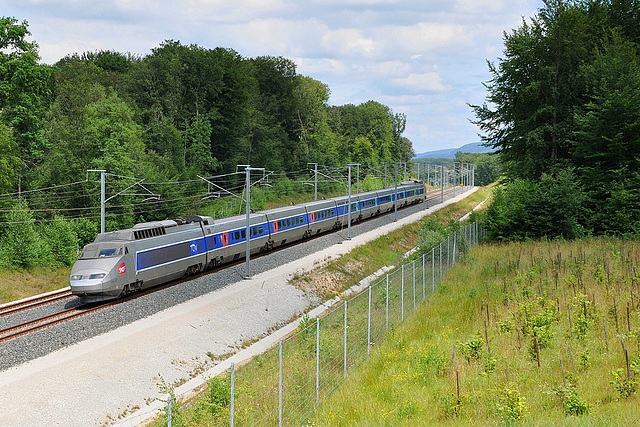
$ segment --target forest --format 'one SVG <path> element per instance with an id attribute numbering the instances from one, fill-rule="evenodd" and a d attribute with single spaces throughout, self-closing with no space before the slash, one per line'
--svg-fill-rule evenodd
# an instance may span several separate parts
<path id="1" fill-rule="evenodd" d="M 95 218 L 96 206 L 100 206 L 100 174 L 87 171 L 106 170 L 110 195 L 131 186 L 130 193 L 158 198 L 161 190 L 151 189 L 145 183 L 163 183 L 162 199 L 178 201 L 137 209 L 128 205 L 134 198 L 125 196 L 113 201 L 108 229 L 127 227 L 139 222 L 195 213 L 189 201 L 179 202 L 207 183 L 197 177 L 214 177 L 237 172 L 237 165 L 249 165 L 280 174 L 281 184 L 309 170 L 309 161 L 328 167 L 342 167 L 351 162 L 373 167 L 389 162 L 409 162 L 414 154 L 411 141 L 403 136 L 407 117 L 376 101 L 338 106 L 329 105 L 330 88 L 322 82 L 296 73 L 296 63 L 283 57 L 246 58 L 229 48 L 186 45 L 168 39 L 142 57 L 110 50 L 69 54 L 52 65 L 40 64 L 37 41 L 30 41 L 28 22 L 2 16 L 0 24 L 0 237 L 5 254 L 0 256 L 6 266 L 26 266 L 30 259 L 52 258 L 37 249 L 62 244 L 74 248 L 59 257 L 65 265 L 75 254 L 76 244 L 93 240 L 99 223 Z M 47 235 L 58 236 L 46 245 L 38 240 Z M 241 177 L 224 183 L 224 187 L 238 185 Z M 31 253 L 19 254 L 27 247 L 36 247 Z"/>
<path id="2" fill-rule="evenodd" d="M 492 78 L 485 84 L 487 91 L 486 104 L 472 106 L 485 144 L 496 148 L 505 172 L 502 186 L 496 192 L 489 208 L 487 223 L 492 238 L 500 240 L 550 238 L 576 238 L 593 235 L 637 236 L 640 231 L 640 58 L 638 54 L 640 39 L 640 2 L 636 0 L 545 0 L 543 8 L 532 19 L 524 19 L 519 27 L 504 34 L 504 52 L 498 63 L 488 63 Z"/>

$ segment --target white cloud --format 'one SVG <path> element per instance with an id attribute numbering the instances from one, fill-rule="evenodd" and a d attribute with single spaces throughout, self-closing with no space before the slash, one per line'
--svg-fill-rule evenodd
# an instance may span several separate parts
<path id="1" fill-rule="evenodd" d="M 449 85 L 444 85 L 442 79 L 442 78 L 438 72 L 426 72 L 428 73 L 416 74 L 414 73 L 410 74 L 405 78 L 392 79 L 393 83 L 401 87 L 418 91 L 441 92 L 449 91 L 453 88 Z"/>
<path id="2" fill-rule="evenodd" d="M 359 30 L 353 29 L 340 29 L 333 31 L 328 31 L 322 38 L 322 46 L 329 52 L 342 57 L 346 56 L 367 57 L 375 56 L 379 43 L 370 38 L 363 36 Z"/>

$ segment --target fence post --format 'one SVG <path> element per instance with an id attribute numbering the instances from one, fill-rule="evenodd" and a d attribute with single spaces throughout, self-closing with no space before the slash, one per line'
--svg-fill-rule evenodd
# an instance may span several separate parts
<path id="1" fill-rule="evenodd" d="M 385 314 L 385 325 L 386 327 L 385 332 L 388 333 L 389 325 L 389 274 L 387 274 L 386 277 L 386 293 Z"/>
<path id="2" fill-rule="evenodd" d="M 416 304 L 416 282 L 415 263 L 415 259 L 412 264 L 413 284 L 413 309 L 415 312 Z"/>
<path id="3" fill-rule="evenodd" d="M 368 356 L 370 354 L 371 338 L 371 286 L 369 286 L 368 291 L 368 314 L 367 335 L 367 352 Z"/>
<path id="4" fill-rule="evenodd" d="M 320 386 L 319 382 L 320 378 L 320 323 L 320 318 L 317 318 L 316 321 L 316 409 L 319 405 L 319 390 Z"/>
<path id="5" fill-rule="evenodd" d="M 404 320 L 404 263 L 401 268 L 401 322 L 405 321 Z"/>
<path id="6" fill-rule="evenodd" d="M 453 247 L 452 262 L 452 266 L 455 266 L 456 262 L 456 250 L 457 234 L 457 230 L 453 235 Z"/>
<path id="7" fill-rule="evenodd" d="M 345 379 L 347 376 L 347 326 L 348 328 L 347 321 L 347 305 L 348 301 L 345 301 L 344 306 L 344 372 L 343 374 Z"/>
<path id="8" fill-rule="evenodd" d="M 233 362 L 231 364 L 230 370 L 231 370 L 230 374 L 231 378 L 230 403 L 230 427 L 234 427 L 234 417 L 235 395 L 235 366 Z"/>
<path id="9" fill-rule="evenodd" d="M 443 262 L 442 251 L 442 241 L 439 246 L 439 255 L 440 275 L 440 279 L 439 283 L 441 283 L 443 279 L 443 271 L 442 266 Z"/>
<path id="10" fill-rule="evenodd" d="M 432 295 L 435 291 L 435 247 L 433 247 L 431 253 L 431 258 L 432 276 Z"/>
<path id="11" fill-rule="evenodd" d="M 424 301 L 426 297 L 426 266 L 425 261 L 426 253 L 423 253 L 422 260 L 422 277 L 423 293 L 422 291 L 423 301 Z"/>
<path id="12" fill-rule="evenodd" d="M 170 427 L 172 426 L 172 397 L 173 396 L 169 395 L 167 401 L 167 426 Z"/>
<path id="13" fill-rule="evenodd" d="M 282 412 L 283 408 L 283 399 L 282 395 L 283 385 L 282 359 L 282 340 L 279 343 L 279 376 L 278 395 L 279 401 L 278 406 L 279 414 L 278 419 L 279 417 L 279 426 L 282 426 L 283 416 Z"/>

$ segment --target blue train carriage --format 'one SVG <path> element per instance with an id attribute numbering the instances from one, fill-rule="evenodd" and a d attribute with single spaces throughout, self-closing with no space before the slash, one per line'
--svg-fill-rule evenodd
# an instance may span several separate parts
<path id="1" fill-rule="evenodd" d="M 79 258 L 72 267 L 70 278 L 70 285 L 72 293 L 80 297 L 85 303 L 111 299 L 190 274 L 196 273 L 206 266 L 206 255 L 203 226 L 213 221 L 210 217 L 193 216 L 169 220 L 138 224 L 129 229 L 98 234 L 94 242 L 85 246 Z"/>
<path id="2" fill-rule="evenodd" d="M 305 204 L 309 222 L 310 235 L 316 235 L 339 228 L 337 211 L 336 207 L 336 203 L 334 199 L 326 199 L 328 200 L 323 200 L 311 202 Z"/>
<path id="3" fill-rule="evenodd" d="M 395 195 L 395 189 L 383 189 L 376 192 L 376 196 L 378 207 L 381 213 L 386 213 L 391 211 L 394 209 Z"/>
<path id="4" fill-rule="evenodd" d="M 336 198 L 335 198 L 339 227 L 348 226 L 349 214 L 348 206 L 349 202 L 349 196 L 341 196 Z M 357 194 L 351 194 L 351 223 L 353 224 L 359 220 L 358 203 L 359 200 Z"/>
<path id="5" fill-rule="evenodd" d="M 376 191 L 367 192 L 358 194 L 358 216 L 359 220 L 366 219 L 379 215 L 381 212 L 378 202 L 377 193 Z"/>
<path id="6" fill-rule="evenodd" d="M 300 240 L 309 237 L 312 232 L 309 227 L 309 217 L 307 213 L 307 209 L 301 205 L 294 205 L 270 210 L 265 212 L 269 223 L 269 229 L 273 243 L 273 247 L 281 246 L 289 242 Z"/>
<path id="7" fill-rule="evenodd" d="M 205 231 L 208 251 L 208 258 L 211 268 L 226 262 L 230 262 L 246 256 L 246 215 L 238 215 L 232 217 L 215 220 L 213 224 L 205 227 Z M 250 240 L 250 253 L 253 254 L 264 251 L 273 247 L 273 243 L 270 237 L 268 219 L 264 213 L 252 213 L 249 218 Z"/>

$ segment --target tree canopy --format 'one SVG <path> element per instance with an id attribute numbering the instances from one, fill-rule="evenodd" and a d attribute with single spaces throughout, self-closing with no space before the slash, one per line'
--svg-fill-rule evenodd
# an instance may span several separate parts
<path id="1" fill-rule="evenodd" d="M 520 27 L 504 35 L 505 44 L 504 55 L 496 64 L 488 64 L 493 78 L 487 84 L 487 104 L 472 106 L 486 144 L 496 148 L 502 160 L 508 180 L 527 180 L 537 184 L 544 176 L 565 181 L 569 175 L 578 193 L 583 192 L 584 200 L 575 214 L 576 226 L 584 227 L 587 232 L 622 234 L 640 232 L 640 206 L 637 201 L 640 166 L 640 133 L 638 129 L 640 117 L 640 75 L 638 67 L 638 44 L 640 40 L 640 0 L 544 0 L 544 6 L 534 18 L 522 22 Z M 562 231 L 562 225 L 547 230 L 544 235 L 576 235 Z M 508 198 L 502 197 L 497 203 L 508 203 Z M 550 203 L 546 208 L 548 212 L 555 207 Z"/>

